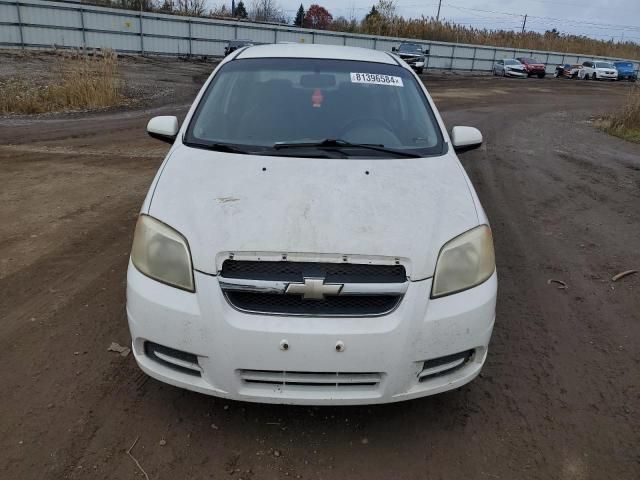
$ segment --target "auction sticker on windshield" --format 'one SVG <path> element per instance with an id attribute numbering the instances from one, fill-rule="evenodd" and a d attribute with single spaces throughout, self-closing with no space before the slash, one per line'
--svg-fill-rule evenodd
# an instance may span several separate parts
<path id="1" fill-rule="evenodd" d="M 351 82 L 354 83 L 370 84 L 381 85 L 386 85 L 399 87 L 403 87 L 403 81 L 401 77 L 396 76 L 392 76 L 380 74 L 364 73 L 355 73 L 351 72 Z"/>

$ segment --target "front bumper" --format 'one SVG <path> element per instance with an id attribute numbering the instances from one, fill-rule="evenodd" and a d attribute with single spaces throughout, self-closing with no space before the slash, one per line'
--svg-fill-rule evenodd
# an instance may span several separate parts
<path id="1" fill-rule="evenodd" d="M 224 298 L 216 277 L 195 272 L 196 294 L 178 290 L 155 281 L 141 274 L 130 263 L 127 290 L 127 312 L 135 359 L 142 370 L 158 380 L 183 388 L 230 399 L 256 402 L 296 404 L 368 404 L 394 402 L 433 394 L 460 387 L 477 376 L 485 360 L 494 322 L 497 285 L 497 274 L 478 287 L 440 299 L 428 300 L 432 280 L 411 283 L 404 298 L 396 310 L 384 316 L 355 318 L 274 316 L 242 313 L 232 308 Z M 376 375 L 374 385 L 327 384 L 320 386 L 297 382 L 276 384 L 270 381 L 247 383 L 247 371 L 266 378 L 294 372 L 299 377 L 335 375 L 340 378 L 364 374 Z M 147 341 L 196 356 L 200 371 L 196 376 L 173 368 L 144 353 Z M 455 369 L 419 380 L 425 361 L 468 351 L 472 353 L 470 359 Z"/>
<path id="2" fill-rule="evenodd" d="M 509 70 L 505 70 L 505 74 L 508 76 L 512 77 L 523 78 L 527 77 L 527 73 L 525 71 Z"/>

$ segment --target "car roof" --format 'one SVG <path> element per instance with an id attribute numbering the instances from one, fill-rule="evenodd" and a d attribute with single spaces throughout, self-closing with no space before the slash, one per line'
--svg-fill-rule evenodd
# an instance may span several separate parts
<path id="1" fill-rule="evenodd" d="M 397 64 L 396 60 L 386 52 L 356 47 L 326 45 L 314 44 L 268 44 L 249 47 L 241 52 L 236 58 L 240 59 L 251 58 L 300 58 L 366 61 L 378 63 L 393 64 Z"/>

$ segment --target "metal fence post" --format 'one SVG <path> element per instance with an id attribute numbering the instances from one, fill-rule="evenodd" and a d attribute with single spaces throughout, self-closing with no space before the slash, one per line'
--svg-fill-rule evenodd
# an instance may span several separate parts
<path id="1" fill-rule="evenodd" d="M 139 18 L 140 38 L 141 54 L 143 57 L 145 52 L 144 49 L 144 43 L 143 24 L 143 20 L 142 11 L 140 11 Z"/>
<path id="2" fill-rule="evenodd" d="M 238 40 L 238 26 L 237 23 L 234 27 L 234 39 Z"/>
<path id="3" fill-rule="evenodd" d="M 274 27 L 274 43 L 278 44 L 278 29 Z"/>
<path id="4" fill-rule="evenodd" d="M 452 50 L 450 66 L 450 67 L 451 72 L 453 70 L 453 66 L 455 55 L 456 45 L 453 45 Z"/>
<path id="5" fill-rule="evenodd" d="M 189 40 L 188 38 L 189 44 L 188 42 L 189 54 L 190 58 L 192 55 L 192 23 L 190 19 L 188 19 L 188 34 Z"/>
<path id="6" fill-rule="evenodd" d="M 23 26 L 22 22 L 21 15 L 19 0 L 16 0 L 16 4 L 18 21 L 19 29 L 19 33 L 21 48 L 24 49 L 25 47 L 24 43 Z"/>
<path id="7" fill-rule="evenodd" d="M 377 50 L 377 38 L 374 38 L 374 44 L 373 49 L 376 50 Z"/>
<path id="8" fill-rule="evenodd" d="M 347 44 L 347 37 L 345 34 L 343 37 L 343 46 L 346 46 Z"/>
<path id="9" fill-rule="evenodd" d="M 312 40 L 312 44 L 315 44 L 315 32 L 313 31 L 311 32 Z"/>
<path id="10" fill-rule="evenodd" d="M 428 48 L 428 52 L 430 52 L 426 55 L 426 59 L 425 70 L 428 70 L 429 67 L 430 57 L 432 49 L 432 44 L 429 44 Z"/>
<path id="11" fill-rule="evenodd" d="M 80 9 L 80 16 L 82 32 L 82 35 L 83 49 L 87 50 L 86 35 L 85 27 L 84 14 L 84 10 L 81 6 Z"/>
<path id="12" fill-rule="evenodd" d="M 474 70 L 475 63 L 477 51 L 477 47 L 474 47 L 473 57 L 472 59 L 471 72 L 475 71 Z"/>

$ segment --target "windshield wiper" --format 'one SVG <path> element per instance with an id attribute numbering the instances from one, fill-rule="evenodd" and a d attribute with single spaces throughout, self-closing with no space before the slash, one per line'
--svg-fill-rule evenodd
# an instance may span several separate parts
<path id="1" fill-rule="evenodd" d="M 200 148 L 208 150 L 230 153 L 237 153 L 241 154 L 252 153 L 254 152 L 249 152 L 239 147 L 230 144 L 214 142 L 210 143 L 184 142 L 184 145 L 196 148 Z"/>
<path id="2" fill-rule="evenodd" d="M 284 149 L 307 148 L 330 149 L 358 148 L 386 153 L 409 158 L 421 158 L 420 154 L 388 148 L 383 145 L 351 143 L 340 139 L 326 139 L 318 142 L 279 142 L 273 145 L 273 148 L 277 150 Z"/>

